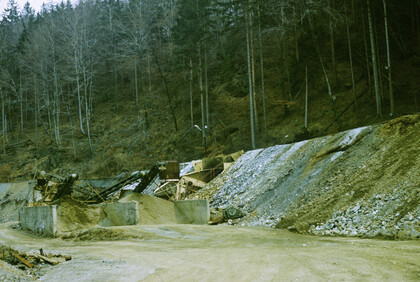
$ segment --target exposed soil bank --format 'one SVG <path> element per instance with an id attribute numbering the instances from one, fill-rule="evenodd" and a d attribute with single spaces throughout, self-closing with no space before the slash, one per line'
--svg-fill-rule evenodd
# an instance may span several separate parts
<path id="1" fill-rule="evenodd" d="M 383 124 L 355 129 L 337 134 L 286 145 L 282 145 L 247 152 L 228 170 L 191 198 L 208 198 L 213 207 L 235 206 L 243 209 L 248 215 L 236 222 L 243 226 L 264 226 L 284 228 L 303 233 L 335 235 L 408 239 L 420 238 L 420 114 L 402 117 Z"/>

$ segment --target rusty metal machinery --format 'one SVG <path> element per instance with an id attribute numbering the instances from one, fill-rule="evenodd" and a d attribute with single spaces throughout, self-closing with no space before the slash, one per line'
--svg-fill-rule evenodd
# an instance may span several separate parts
<path id="1" fill-rule="evenodd" d="M 78 174 L 70 174 L 64 179 L 58 176 L 46 173 L 45 171 L 41 171 L 36 173 L 35 178 L 36 176 L 36 184 L 34 189 L 40 191 L 42 196 L 42 202 L 51 202 L 56 200 L 67 195 L 71 195 L 73 191 L 73 186 L 78 178 Z"/>

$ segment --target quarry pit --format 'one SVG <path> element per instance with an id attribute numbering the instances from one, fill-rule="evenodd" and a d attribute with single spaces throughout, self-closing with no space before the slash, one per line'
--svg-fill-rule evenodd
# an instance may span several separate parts
<path id="1" fill-rule="evenodd" d="M 70 260 L 52 266 L 45 261 L 31 268 L 0 259 L 0 281 L 21 281 L 37 279 L 48 281 L 66 280 L 95 281 L 238 280 L 245 281 L 314 280 L 389 280 L 419 281 L 420 277 L 420 196 L 420 174 L 419 150 L 420 115 L 403 117 L 384 124 L 355 129 L 337 134 L 305 141 L 246 152 L 211 181 L 181 200 L 169 201 L 147 194 L 128 191 L 118 196 L 118 200 L 92 205 L 82 204 L 68 195 L 52 205 L 31 205 L 34 195 L 30 182 L 0 184 L 0 245 L 9 247 L 22 256 L 42 250 L 47 253 L 71 256 Z M 233 207 L 240 211 L 240 216 L 227 220 L 211 221 L 217 212 Z"/>

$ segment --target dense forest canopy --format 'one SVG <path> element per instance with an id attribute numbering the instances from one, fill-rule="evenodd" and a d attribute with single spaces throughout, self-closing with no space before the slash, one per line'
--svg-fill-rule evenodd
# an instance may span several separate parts
<path id="1" fill-rule="evenodd" d="M 49 6 L 45 4 L 38 14 L 27 3 L 21 11 L 14 0 L 10 0 L 0 23 L 0 60 L 1 140 L 4 159 L 8 154 L 8 149 L 28 137 L 35 151 L 47 144 L 76 157 L 86 151 L 85 155 L 93 154 L 100 135 L 109 129 L 101 119 L 102 105 L 112 103 L 113 114 L 129 119 L 136 131 L 141 150 L 147 150 L 157 142 L 153 132 L 167 129 L 165 137 L 175 136 L 164 156 L 175 158 L 182 154 L 197 158 L 186 148 L 178 148 L 195 139 L 207 155 L 221 146 L 228 150 L 257 148 L 271 144 L 294 141 L 377 121 L 394 116 L 419 111 L 418 81 L 419 77 L 420 1 L 415 0 L 182 0 L 85 0 L 73 5 L 69 1 Z M 162 129 L 162 123 L 169 124 L 170 128 Z"/>

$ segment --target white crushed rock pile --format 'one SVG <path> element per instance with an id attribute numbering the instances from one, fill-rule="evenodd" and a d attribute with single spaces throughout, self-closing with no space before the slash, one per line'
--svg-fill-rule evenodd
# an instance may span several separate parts
<path id="1" fill-rule="evenodd" d="M 392 239 L 398 238 L 403 239 L 409 239 L 420 238 L 420 232 L 417 230 L 420 225 L 420 204 L 415 210 L 405 213 L 401 211 L 406 203 L 410 201 L 413 197 L 420 197 L 420 195 L 417 190 L 417 195 L 408 195 L 407 191 L 400 190 L 390 195 L 382 194 L 378 194 L 372 197 L 366 202 L 360 201 L 356 205 L 345 210 L 334 213 L 330 219 L 326 223 L 315 226 L 313 224 L 309 230 L 309 234 L 320 235 L 333 235 L 352 236 L 375 237 L 382 237 Z"/>

